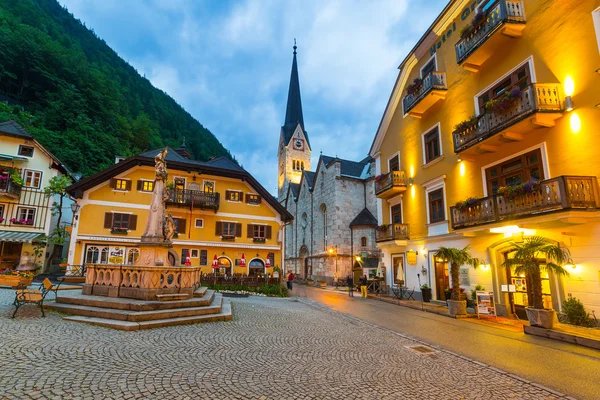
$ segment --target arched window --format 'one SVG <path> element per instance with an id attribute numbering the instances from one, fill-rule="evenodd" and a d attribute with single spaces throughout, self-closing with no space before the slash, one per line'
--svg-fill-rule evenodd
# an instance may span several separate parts
<path id="1" fill-rule="evenodd" d="M 101 252 L 100 263 L 105 264 L 109 263 L 108 262 L 109 256 L 109 248 L 107 247 L 103 247 L 101 250 Z"/>
<path id="2" fill-rule="evenodd" d="M 128 264 L 135 264 L 138 259 L 139 259 L 140 253 L 139 249 L 135 248 L 132 248 L 128 250 L 127 261 Z"/>
<path id="3" fill-rule="evenodd" d="M 367 247 L 368 243 L 367 237 L 363 237 L 365 236 L 361 237 L 361 247 Z"/>
<path id="4" fill-rule="evenodd" d="M 305 211 L 302 215 L 301 220 L 301 224 L 302 228 L 306 228 L 308 223 L 307 220 L 307 214 Z"/>
<path id="5" fill-rule="evenodd" d="M 323 225 L 323 239 L 324 251 L 328 250 L 327 249 L 327 209 L 325 204 L 322 204 L 320 208 L 321 210 Z"/>
<path id="6" fill-rule="evenodd" d="M 99 248 L 94 246 L 87 247 L 85 263 L 91 263 L 93 264 L 98 263 L 99 257 Z"/>

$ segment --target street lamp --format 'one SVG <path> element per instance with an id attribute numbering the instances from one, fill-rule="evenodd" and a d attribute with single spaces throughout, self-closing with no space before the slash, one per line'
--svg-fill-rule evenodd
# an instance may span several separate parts
<path id="1" fill-rule="evenodd" d="M 339 278 L 338 277 L 338 247 L 336 244 L 334 247 L 330 247 L 328 250 L 329 254 L 332 255 L 333 255 L 335 251 L 335 272 L 334 279 L 336 288 L 337 290 Z"/>

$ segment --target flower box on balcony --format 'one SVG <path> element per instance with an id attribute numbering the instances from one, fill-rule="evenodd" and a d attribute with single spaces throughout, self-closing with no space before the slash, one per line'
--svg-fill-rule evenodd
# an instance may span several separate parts
<path id="1" fill-rule="evenodd" d="M 10 220 L 11 224 L 20 225 L 32 225 L 34 224 L 34 220 L 30 219 L 19 219 L 13 218 Z"/>
<path id="2" fill-rule="evenodd" d="M 111 234 L 120 234 L 124 235 L 128 234 L 128 229 L 126 228 L 112 228 L 111 230 Z"/>
<path id="3" fill-rule="evenodd" d="M 253 240 L 254 243 L 264 243 L 266 242 L 266 238 L 254 237 Z"/>
<path id="4" fill-rule="evenodd" d="M 226 241 L 235 241 L 235 235 L 222 235 L 221 238 L 221 240 Z"/>

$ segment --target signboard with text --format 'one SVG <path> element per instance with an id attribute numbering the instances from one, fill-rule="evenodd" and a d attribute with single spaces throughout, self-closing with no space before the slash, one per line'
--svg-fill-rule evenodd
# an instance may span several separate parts
<path id="1" fill-rule="evenodd" d="M 485 291 L 476 291 L 476 307 L 477 315 L 483 315 L 496 316 L 494 300 L 494 293 Z"/>

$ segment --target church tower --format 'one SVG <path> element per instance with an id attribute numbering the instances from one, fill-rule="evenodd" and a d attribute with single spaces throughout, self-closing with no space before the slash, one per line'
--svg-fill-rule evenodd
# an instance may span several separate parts
<path id="1" fill-rule="evenodd" d="M 299 184 L 303 170 L 310 171 L 311 149 L 307 133 L 304 126 L 296 54 L 297 56 L 297 47 L 294 39 L 293 53 L 293 57 L 285 120 L 280 132 L 280 137 L 278 151 L 278 197 L 281 202 L 286 195 L 290 183 Z"/>

